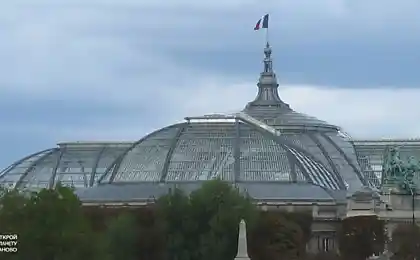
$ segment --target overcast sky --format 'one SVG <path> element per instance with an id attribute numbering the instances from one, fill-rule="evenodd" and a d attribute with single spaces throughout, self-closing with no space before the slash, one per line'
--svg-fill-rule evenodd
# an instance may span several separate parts
<path id="1" fill-rule="evenodd" d="M 256 22 L 266 11 L 270 13 L 269 38 L 273 47 L 274 65 L 280 84 L 279 90 L 281 97 L 297 111 L 309 114 L 342 127 L 355 138 L 414 138 L 420 135 L 420 76 L 418 72 L 420 65 L 420 0 L 277 0 L 273 1 L 231 0 L 196 1 L 192 0 L 13 0 L 0 3 L 0 168 L 39 150 L 54 147 L 57 142 L 81 140 L 138 140 L 146 133 L 181 120 L 188 115 L 238 110 L 255 97 L 257 89 L 256 84 L 261 69 L 265 36 L 263 31 L 252 31 Z"/>

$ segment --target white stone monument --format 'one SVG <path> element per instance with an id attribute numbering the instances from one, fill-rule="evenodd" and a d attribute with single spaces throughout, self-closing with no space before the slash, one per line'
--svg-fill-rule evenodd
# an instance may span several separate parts
<path id="1" fill-rule="evenodd" d="M 235 258 L 235 260 L 250 260 L 249 255 L 248 257 L 247 246 L 246 228 L 246 224 L 244 220 L 242 219 L 239 224 L 238 246 L 237 254 Z"/>

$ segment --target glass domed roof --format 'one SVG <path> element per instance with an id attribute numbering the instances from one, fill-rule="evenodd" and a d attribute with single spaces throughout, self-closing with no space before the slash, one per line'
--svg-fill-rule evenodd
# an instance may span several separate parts
<path id="1" fill-rule="evenodd" d="M 311 183 L 332 190 L 345 189 L 345 181 L 328 166 L 324 166 L 322 162 L 300 147 L 290 142 L 284 137 L 275 138 L 264 131 L 238 120 L 234 122 L 206 122 L 177 124 L 161 130 L 136 143 L 126 151 L 116 165 L 99 180 L 100 183 L 151 182 L 185 182 L 211 180 L 217 178 L 232 182 L 298 182 Z"/>
<path id="2" fill-rule="evenodd" d="M 142 197 L 154 196 L 171 185 L 184 185 L 186 190 L 203 181 L 218 178 L 234 183 L 254 192 L 256 197 L 275 198 L 293 196 L 297 199 L 305 199 L 310 193 L 321 198 L 334 197 L 335 192 L 352 193 L 369 184 L 360 169 L 352 144 L 340 135 L 337 127 L 315 118 L 296 112 L 279 98 L 276 76 L 272 68 L 271 49 L 268 43 L 265 49 L 264 70 L 261 74 L 258 84 L 258 94 L 254 101 L 248 103 L 243 111 L 229 115 L 212 115 L 186 118 L 186 122 L 169 126 L 154 132 L 133 143 L 83 143 L 63 144 L 58 147 L 38 153 L 18 161 L 0 173 L 0 182 L 17 188 L 28 187 L 51 187 L 59 182 L 81 188 L 89 188 L 80 192 L 87 199 L 102 197 L 111 199 L 113 195 L 126 200 Z M 282 194 L 278 189 L 293 191 Z"/>

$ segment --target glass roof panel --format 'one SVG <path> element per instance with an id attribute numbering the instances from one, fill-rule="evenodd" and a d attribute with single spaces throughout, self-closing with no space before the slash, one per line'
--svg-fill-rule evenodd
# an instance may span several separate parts
<path id="1" fill-rule="evenodd" d="M 251 106 L 244 109 L 247 114 L 274 126 L 288 126 L 292 125 L 309 126 L 324 126 L 329 128 L 334 127 L 326 122 L 318 119 L 314 117 L 299 113 L 292 110 L 287 111 L 283 108 L 276 106 Z"/>
<path id="2" fill-rule="evenodd" d="M 306 182 L 306 179 L 303 173 L 299 167 L 295 167 L 296 177 L 296 181 L 299 182 Z"/>
<path id="3" fill-rule="evenodd" d="M 346 140 L 342 137 L 335 134 L 327 134 L 340 148 L 346 155 L 349 160 L 350 158 L 350 160 L 354 166 L 355 166 L 360 170 L 357 159 L 356 154 L 354 147 L 350 142 Z"/>
<path id="4" fill-rule="evenodd" d="M 283 138 L 300 148 L 308 152 L 323 164 L 329 171 L 333 171 L 333 169 L 330 164 L 328 160 L 325 156 L 322 151 L 317 145 L 310 137 L 309 135 L 305 134 L 286 134 L 282 135 L 282 139 Z"/>
<path id="5" fill-rule="evenodd" d="M 64 185 L 70 185 L 76 187 L 88 187 L 92 172 L 96 162 L 98 156 L 101 151 L 100 148 L 93 149 L 91 148 L 86 150 L 78 148 L 79 149 L 74 148 L 72 149 L 66 149 L 60 159 L 59 164 L 57 168 L 55 179 L 55 184 L 60 182 Z"/>
<path id="6" fill-rule="evenodd" d="M 16 166 L 11 167 L 0 176 L 0 184 L 2 183 L 3 184 L 11 187 L 15 185 L 15 183 L 19 181 L 24 174 L 31 170 L 31 169 L 38 161 L 42 159 L 53 151 L 54 150 L 47 150 L 42 152 L 41 152 L 23 160 L 15 165 Z"/>
<path id="7" fill-rule="evenodd" d="M 93 184 L 97 184 L 100 179 L 107 171 L 111 166 L 110 172 L 112 172 L 113 168 L 112 166 L 119 156 L 124 153 L 127 149 L 128 148 L 122 147 L 113 147 L 112 149 L 110 148 L 106 148 L 101 155 L 101 156 L 97 164 L 96 173 L 94 177 Z M 115 168 L 115 163 L 114 166 Z"/>
<path id="8" fill-rule="evenodd" d="M 55 167 L 58 159 L 60 155 L 60 151 L 57 151 L 52 154 L 36 164 L 28 173 L 23 179 L 21 184 L 18 186 L 26 188 L 34 186 L 37 187 L 40 185 L 44 187 L 48 186 L 52 177 L 53 170 Z"/>
<path id="9" fill-rule="evenodd" d="M 380 159 L 380 165 L 375 164 L 375 160 L 370 160 L 372 159 L 368 156 L 364 156 L 358 153 L 357 154 L 358 158 L 358 162 L 364 175 L 374 187 L 380 188 L 382 168 L 381 161 Z"/>
<path id="10" fill-rule="evenodd" d="M 52 179 L 55 167 L 56 173 L 54 181 L 54 185 L 59 181 L 64 185 L 70 185 L 76 187 L 86 187 L 96 183 L 91 177 L 97 163 L 98 167 L 98 172 L 95 176 L 96 181 L 105 172 L 105 168 L 110 166 L 121 153 L 127 149 L 123 146 L 101 145 L 88 145 L 84 146 L 79 144 L 70 148 L 64 148 L 58 149 L 52 154 L 42 158 L 34 163 L 23 179 L 19 187 L 31 188 L 40 185 L 43 187 L 47 187 Z M 5 175 L 14 182 L 18 179 L 12 171 Z"/>
<path id="11" fill-rule="evenodd" d="M 177 134 L 180 126 L 173 126 L 156 132 L 142 141 L 130 150 L 125 156 L 119 167 L 114 179 L 113 182 L 124 182 L 155 181 L 159 181 L 164 165 L 165 160 L 173 141 Z M 111 172 L 107 175 L 111 175 Z"/>
<path id="12" fill-rule="evenodd" d="M 354 192 L 359 189 L 363 186 L 361 181 L 355 171 L 343 157 L 340 152 L 338 152 L 336 148 L 320 134 L 315 134 L 315 136 L 319 141 L 326 151 L 335 165 L 336 168 L 341 175 L 343 179 L 349 186 L 350 192 Z"/>
<path id="13" fill-rule="evenodd" d="M 207 180 L 217 178 L 230 181 L 234 181 L 233 168 L 234 160 L 232 148 L 235 136 L 235 127 L 234 123 L 220 123 L 193 123 L 188 125 L 184 130 L 178 141 L 171 158 L 166 179 L 168 181 Z"/>
<path id="14" fill-rule="evenodd" d="M 290 148 L 291 152 L 295 155 L 296 159 L 298 160 L 309 176 L 312 182 L 320 186 L 333 190 L 339 190 L 340 186 L 338 181 L 332 172 L 328 171 L 323 165 L 313 160 L 303 153 L 299 153 L 296 149 Z"/>
<path id="15" fill-rule="evenodd" d="M 241 153 L 240 158 L 241 181 L 285 181 L 290 182 L 293 180 L 291 166 L 285 150 L 277 143 L 273 140 L 268 138 L 255 130 L 244 124 L 241 124 L 240 131 L 240 149 Z"/>

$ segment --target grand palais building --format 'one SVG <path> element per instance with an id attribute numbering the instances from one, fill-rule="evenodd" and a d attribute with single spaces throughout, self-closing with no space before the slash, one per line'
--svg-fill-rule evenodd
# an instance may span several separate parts
<path id="1" fill-rule="evenodd" d="M 402 156 L 420 156 L 420 140 L 356 140 L 343 133 L 339 127 L 313 117 L 297 112 L 279 97 L 277 79 L 272 67 L 271 48 L 268 43 L 264 50 L 264 66 L 259 78 L 257 96 L 236 113 L 186 117 L 184 122 L 164 127 L 134 142 L 72 142 L 60 143 L 55 147 L 32 154 L 15 162 L 0 172 L 0 184 L 17 189 L 34 189 L 52 187 L 58 182 L 76 187 L 76 192 L 85 205 L 140 206 L 149 203 L 172 188 L 177 187 L 188 192 L 200 187 L 203 181 L 219 178 L 229 182 L 250 194 L 264 210 L 311 211 L 315 220 L 313 230 L 314 237 L 308 246 L 308 250 L 331 250 L 336 246 L 335 231 L 339 219 L 362 214 L 375 214 L 384 219 L 392 226 L 399 222 L 412 221 L 411 199 L 391 195 L 381 186 L 382 163 L 384 152 L 389 146 L 400 146 Z"/>

